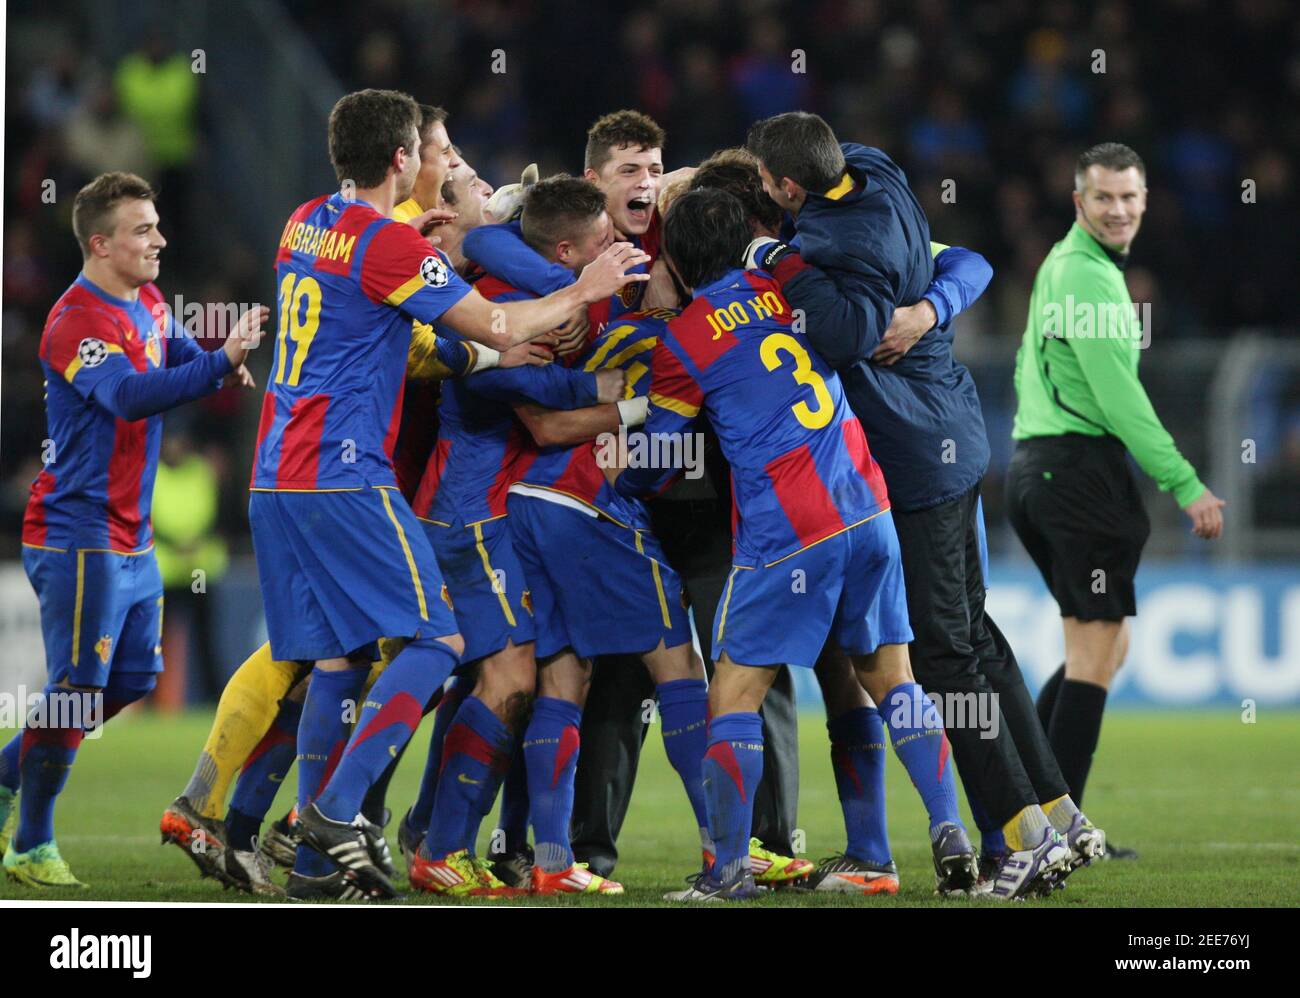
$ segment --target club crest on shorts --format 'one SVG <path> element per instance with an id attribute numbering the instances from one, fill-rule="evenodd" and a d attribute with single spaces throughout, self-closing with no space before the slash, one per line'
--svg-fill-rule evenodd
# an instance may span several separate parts
<path id="1" fill-rule="evenodd" d="M 94 646 L 95 651 L 102 664 L 107 665 L 110 660 L 113 640 L 110 635 L 105 634 L 98 639 Z"/>
<path id="2" fill-rule="evenodd" d="M 533 602 L 530 590 L 526 589 L 522 592 L 520 602 L 522 607 L 529 613 L 530 617 L 534 615 Z"/>
<path id="3" fill-rule="evenodd" d="M 420 265 L 420 277 L 430 286 L 439 288 L 445 286 L 449 280 L 448 268 L 439 255 L 435 254 L 425 258 Z"/>
<path id="4" fill-rule="evenodd" d="M 103 340 L 96 338 L 84 338 L 79 345 L 77 355 L 83 367 L 92 368 L 101 364 L 107 359 L 108 349 Z"/>
<path id="5" fill-rule="evenodd" d="M 454 611 L 453 603 L 447 586 L 444 582 L 441 587 L 441 598 L 448 608 L 450 610 Z"/>

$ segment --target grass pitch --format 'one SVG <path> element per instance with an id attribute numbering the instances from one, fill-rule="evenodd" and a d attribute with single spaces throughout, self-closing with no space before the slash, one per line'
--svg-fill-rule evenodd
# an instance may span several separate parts
<path id="1" fill-rule="evenodd" d="M 1098 863 L 1073 875 L 1066 890 L 1032 904 L 1048 907 L 1233 906 L 1300 906 L 1300 776 L 1296 764 L 1300 735 L 1300 712 L 1261 710 L 1255 724 L 1243 724 L 1237 712 L 1109 712 L 1087 793 L 1087 811 L 1118 843 L 1140 850 L 1139 861 Z M 56 825 L 61 851 L 90 890 L 35 893 L 0 879 L 0 897 L 163 902 L 251 901 L 198 877 L 194 866 L 173 846 L 159 847 L 158 820 L 165 805 L 184 787 L 212 717 L 207 711 L 169 717 L 138 711 L 113 721 L 99 740 L 85 742 L 60 802 Z M 624 897 L 457 903 L 634 906 L 661 905 L 660 894 L 676 887 L 700 864 L 689 807 L 654 730 L 648 740 L 636 791 L 621 838 L 618 878 L 628 888 Z M 896 758 L 888 766 L 889 828 L 903 887 L 897 897 L 862 898 L 781 891 L 755 903 L 762 906 L 988 906 L 991 902 L 935 899 L 923 808 Z M 807 711 L 801 717 L 800 827 L 805 831 L 806 854 L 814 860 L 843 847 L 842 821 L 829 766 L 828 744 L 821 716 Z M 393 783 L 389 804 L 399 815 L 414 797 L 431 725 L 424 724 Z M 289 779 L 270 817 L 277 817 L 289 806 L 294 780 Z M 414 895 L 406 904 L 437 903 L 426 895 Z"/>

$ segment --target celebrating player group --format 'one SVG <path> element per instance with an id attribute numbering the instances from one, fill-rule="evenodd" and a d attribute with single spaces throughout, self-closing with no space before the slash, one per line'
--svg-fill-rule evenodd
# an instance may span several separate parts
<path id="1" fill-rule="evenodd" d="M 1105 836 L 1077 807 L 1009 645 L 985 611 L 986 573 L 979 489 L 990 455 L 974 381 L 952 355 L 954 317 L 982 295 L 993 273 L 977 252 L 938 243 L 902 172 L 882 150 L 840 141 L 821 117 L 796 111 L 754 123 L 746 144 L 665 174 L 665 133 L 643 112 L 616 110 L 590 126 L 580 175 L 536 175 L 494 191 L 458 153 L 445 111 L 390 90 L 346 94 L 329 115 L 328 149 L 341 189 L 306 200 L 289 215 L 274 253 L 277 306 L 247 312 L 219 350 L 205 353 L 174 322 L 155 283 L 164 241 L 149 184 L 127 173 L 103 174 L 78 194 L 73 221 L 85 268 L 50 313 L 40 346 L 56 458 L 34 483 L 23 530 L 24 564 L 39 597 L 49 672 L 44 723 L 30 722 L 0 754 L 0 814 L 6 873 L 32 888 L 80 886 L 54 841 L 54 807 L 84 734 L 151 690 L 161 661 L 162 590 L 148 520 L 164 411 L 234 382 L 254 387 L 243 362 L 272 318 L 274 346 L 252 460 L 249 515 L 269 640 L 232 675 L 189 784 L 163 812 L 160 831 L 207 875 L 246 892 L 305 900 L 395 898 L 404 889 L 454 897 L 623 893 L 612 873 L 650 700 L 696 827 L 660 830 L 700 844 L 701 866 L 671 900 L 742 902 L 772 888 L 864 894 L 899 892 L 885 816 L 886 742 L 906 770 L 926 815 L 937 893 L 1006 901 L 1046 895 L 1105 850 Z M 787 671 L 813 669 L 822 691 L 846 839 L 843 852 L 815 866 L 792 848 L 797 740 Z M 396 862 L 387 843 L 389 781 L 426 714 L 435 713 L 418 799 L 398 807 Z M 296 762 L 297 803 L 288 815 L 268 815 L 278 787 Z M 977 849 L 959 813 L 957 769 L 981 838 Z M 490 854 L 477 855 L 478 831 L 501 799 Z M 98 705 L 89 724 L 53 709 L 69 699 Z"/>

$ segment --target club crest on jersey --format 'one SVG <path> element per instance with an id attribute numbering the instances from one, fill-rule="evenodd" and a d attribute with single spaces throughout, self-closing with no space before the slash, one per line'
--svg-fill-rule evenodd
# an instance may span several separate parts
<path id="1" fill-rule="evenodd" d="M 643 284 L 640 282 L 632 282 L 619 289 L 617 296 L 622 304 L 627 308 L 631 308 L 638 302 L 643 290 Z"/>
<path id="2" fill-rule="evenodd" d="M 153 328 L 150 332 L 149 336 L 145 344 L 145 352 L 150 362 L 153 366 L 158 367 L 162 365 L 162 352 L 161 339 L 157 329 Z"/>
<path id="3" fill-rule="evenodd" d="M 90 368 L 100 365 L 107 359 L 108 351 L 106 344 L 99 338 L 85 338 L 80 342 L 77 355 L 83 367 Z"/>
<path id="4" fill-rule="evenodd" d="M 102 664 L 107 665 L 110 659 L 113 640 L 111 636 L 106 634 L 100 637 L 93 647 Z"/>
<path id="5" fill-rule="evenodd" d="M 445 286 L 449 279 L 448 269 L 442 258 L 435 254 L 425 258 L 420 265 L 420 274 L 425 283 L 433 287 L 439 288 Z"/>

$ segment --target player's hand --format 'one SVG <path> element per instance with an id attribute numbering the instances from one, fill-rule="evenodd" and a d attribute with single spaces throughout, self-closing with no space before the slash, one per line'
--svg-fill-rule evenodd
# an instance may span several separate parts
<path id="1" fill-rule="evenodd" d="M 232 370 L 237 372 L 243 365 L 249 351 L 257 347 L 263 335 L 263 327 L 269 318 L 270 312 L 268 307 L 259 305 L 245 311 L 227 337 L 222 347 L 231 363 Z"/>
<path id="2" fill-rule="evenodd" d="M 666 260 L 662 256 L 655 261 L 650 270 L 650 280 L 642 296 L 641 309 L 664 308 L 676 309 L 683 307 Z"/>
<path id="3" fill-rule="evenodd" d="M 626 381 L 626 375 L 623 369 L 616 368 L 596 371 L 597 403 L 613 403 L 622 398 Z"/>
<path id="4" fill-rule="evenodd" d="M 242 364 L 223 379 L 223 387 L 230 387 L 235 386 L 252 389 L 256 387 L 256 383 L 251 373 L 244 364 Z"/>
<path id="5" fill-rule="evenodd" d="M 505 368 L 523 366 L 544 366 L 552 361 L 554 357 L 552 350 L 544 343 L 535 340 L 519 344 L 501 352 L 497 367 Z"/>
<path id="6" fill-rule="evenodd" d="M 932 303 L 925 298 L 913 305 L 896 308 L 886 333 L 870 358 L 873 362 L 887 366 L 894 364 L 905 355 L 925 333 L 932 329 L 937 321 L 937 313 Z"/>
<path id="7" fill-rule="evenodd" d="M 1207 487 L 1199 497 L 1183 508 L 1192 521 L 1192 532 L 1195 536 L 1205 539 L 1216 539 L 1221 536 L 1223 525 L 1222 509 L 1225 505 L 1224 501 L 1218 498 Z"/>
<path id="8" fill-rule="evenodd" d="M 794 248 L 772 237 L 758 237 L 751 241 L 744 254 L 743 263 L 745 269 L 760 269 L 770 272 L 781 258 L 790 253 L 795 252 Z"/>
<path id="9" fill-rule="evenodd" d="M 630 268 L 649 262 L 650 256 L 629 242 L 615 242 L 598 257 L 584 268 L 575 285 L 585 302 L 595 303 L 611 296 L 629 283 L 649 281 L 649 273 L 626 273 Z"/>
<path id="10" fill-rule="evenodd" d="M 568 356 L 581 350 L 585 345 L 590 327 L 588 318 L 587 309 L 583 307 L 577 311 L 562 325 L 546 338 L 558 356 Z"/>
<path id="11" fill-rule="evenodd" d="M 505 185 L 497 189 L 488 199 L 485 210 L 491 222 L 500 223 L 512 221 L 522 214 L 524 199 L 529 188 L 536 184 L 539 178 L 537 163 L 532 163 L 525 168 L 518 183 Z"/>
<path id="12" fill-rule="evenodd" d="M 433 208 L 414 217 L 407 223 L 413 227 L 434 245 L 439 243 L 440 239 L 432 234 L 438 226 L 448 223 L 458 217 L 458 213 L 443 208 Z"/>

